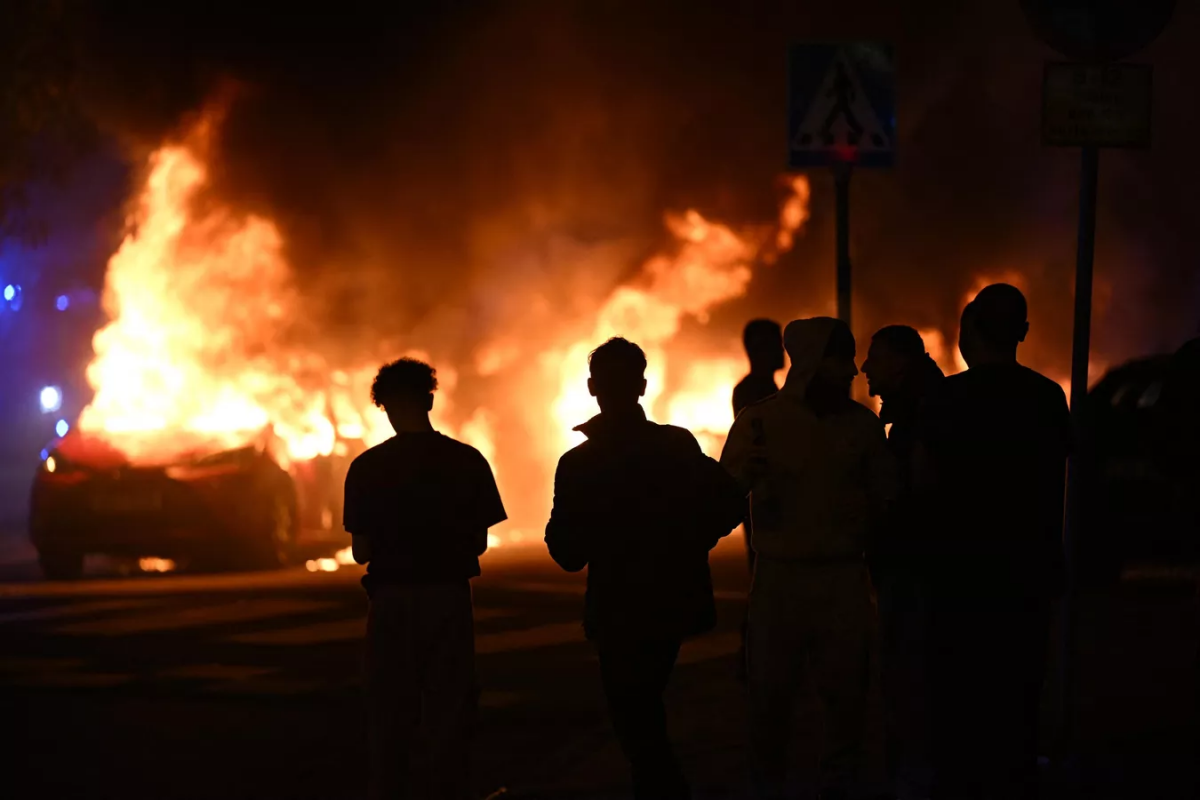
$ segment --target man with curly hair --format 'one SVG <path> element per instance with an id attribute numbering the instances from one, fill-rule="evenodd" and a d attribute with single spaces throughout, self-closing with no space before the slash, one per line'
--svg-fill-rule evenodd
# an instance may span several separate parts
<path id="1" fill-rule="evenodd" d="M 384 409 L 397 435 L 362 453 L 350 466 L 345 485 L 344 528 L 351 534 L 355 561 L 368 567 L 363 582 L 370 599 L 367 638 L 367 691 L 369 700 L 371 799 L 417 796 L 458 800 L 469 796 L 469 733 L 476 707 L 473 618 L 470 579 L 480 574 L 479 556 L 487 550 L 487 529 L 507 518 L 489 463 L 476 449 L 436 432 L 429 419 L 437 383 L 435 370 L 427 364 L 407 357 L 381 367 L 371 389 L 373 402 Z"/>

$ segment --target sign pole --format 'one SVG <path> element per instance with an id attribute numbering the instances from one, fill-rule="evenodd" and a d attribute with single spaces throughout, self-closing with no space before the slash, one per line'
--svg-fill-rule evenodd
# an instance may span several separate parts
<path id="1" fill-rule="evenodd" d="M 852 167 L 849 163 L 841 162 L 833 166 L 836 191 L 836 270 L 837 314 L 839 319 L 851 326 L 851 308 L 852 280 L 849 241 L 849 192 Z"/>
<path id="2" fill-rule="evenodd" d="M 1059 717 L 1062 754 L 1070 754 L 1074 745 L 1075 732 L 1074 697 L 1076 678 L 1075 634 L 1078 606 L 1076 575 L 1076 554 L 1084 489 L 1079 445 L 1084 426 L 1082 417 L 1088 389 L 1090 342 L 1099 150 L 1095 145 L 1082 146 L 1081 164 L 1071 380 L 1070 407 L 1075 438 L 1075 448 L 1068 465 L 1063 543 L 1067 566 L 1067 585 L 1063 602 L 1060 665 Z"/>

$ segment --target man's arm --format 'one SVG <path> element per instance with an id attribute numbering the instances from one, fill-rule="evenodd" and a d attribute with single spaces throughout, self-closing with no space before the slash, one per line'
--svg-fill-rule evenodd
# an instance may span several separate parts
<path id="1" fill-rule="evenodd" d="M 753 412 L 747 412 L 738 415 L 728 435 L 721 454 L 720 463 L 737 482 L 743 493 L 749 493 L 761 476 L 765 455 L 764 448 L 755 445 L 751 417 Z"/>
<path id="2" fill-rule="evenodd" d="M 355 562 L 359 564 L 367 564 L 372 556 L 370 537 L 365 535 L 365 526 L 362 519 L 361 498 L 361 477 L 356 467 L 356 462 L 352 462 L 347 474 L 344 487 L 343 516 L 343 528 L 352 535 L 352 552 Z"/>
<path id="3" fill-rule="evenodd" d="M 588 565 L 589 558 L 588 548 L 589 524 L 586 510 L 582 505 L 582 497 L 574 486 L 569 470 L 560 459 L 555 478 L 555 491 L 551 516 L 546 529 L 545 540 L 551 557 L 567 572 L 578 572 Z"/>
<path id="4" fill-rule="evenodd" d="M 354 559 L 357 564 L 364 565 L 370 561 L 372 556 L 371 542 L 370 538 L 365 535 L 359 534 L 352 534 L 352 551 Z"/>
<path id="5" fill-rule="evenodd" d="M 488 548 L 488 530 L 508 518 L 490 465 L 480 453 L 477 483 L 478 488 L 474 500 L 473 516 L 478 520 L 473 527 L 475 556 L 482 556 Z"/>

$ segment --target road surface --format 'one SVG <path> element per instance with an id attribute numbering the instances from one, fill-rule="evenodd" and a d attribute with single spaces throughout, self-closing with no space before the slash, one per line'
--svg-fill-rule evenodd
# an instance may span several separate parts
<path id="1" fill-rule="evenodd" d="M 73 584 L 38 581 L 32 567 L 9 568 L 0 590 L 0 712 L 10 732 L 0 775 L 0 796 L 8 798 L 155 798 L 360 798 L 364 796 L 364 732 L 359 675 L 366 603 L 356 567 L 316 575 L 301 568 L 268 573 L 87 579 Z M 506 786 L 510 797 L 589 798 L 622 797 L 627 777 L 604 715 L 595 659 L 580 629 L 583 577 L 560 573 L 540 550 L 488 556 L 475 589 L 482 709 L 475 758 L 479 797 Z M 1087 753 L 1081 768 L 1091 797 L 1176 796 L 1191 762 L 1188 724 L 1195 706 L 1195 605 L 1188 585 L 1161 580 L 1084 614 Z M 734 675 L 746 579 L 740 546 L 731 541 L 713 558 L 721 624 L 714 634 L 686 644 L 668 697 L 672 723 L 686 769 L 703 797 L 742 797 L 744 770 L 742 693 Z M 871 725 L 873 762 L 878 775 L 879 725 Z M 812 751 L 812 740 L 800 737 L 796 752 Z"/>

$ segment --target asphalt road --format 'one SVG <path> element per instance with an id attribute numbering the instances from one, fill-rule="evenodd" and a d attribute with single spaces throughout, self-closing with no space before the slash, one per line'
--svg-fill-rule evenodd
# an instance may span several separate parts
<path id="1" fill-rule="evenodd" d="M 8 732 L 0 775 L 0 797 L 18 798 L 358 798 L 364 796 L 364 730 L 359 676 L 366 604 L 356 567 L 314 574 L 300 568 L 270 573 L 93 578 L 73 583 L 40 582 L 32 567 L 17 565 L 0 576 L 0 715 Z M 594 798 L 623 796 L 627 776 L 604 716 L 595 660 L 581 633 L 582 578 L 563 574 L 538 550 L 488 555 L 475 589 L 482 710 L 475 751 L 476 782 L 480 798 L 505 786 L 512 797 Z M 1080 757 L 1070 767 L 1083 797 L 1190 797 L 1195 738 L 1197 626 L 1194 584 L 1186 577 L 1157 575 L 1132 580 L 1119 595 L 1089 602 L 1081 615 Z M 742 797 L 744 770 L 742 692 L 734 676 L 746 576 L 739 543 L 730 541 L 713 557 L 720 615 L 718 631 L 686 645 L 667 700 L 679 750 L 700 797 Z M 880 762 L 878 724 L 870 726 L 876 776 Z M 802 764 L 814 741 L 801 735 L 795 744 Z M 815 709 L 805 707 L 800 720 L 815 718 Z"/>

